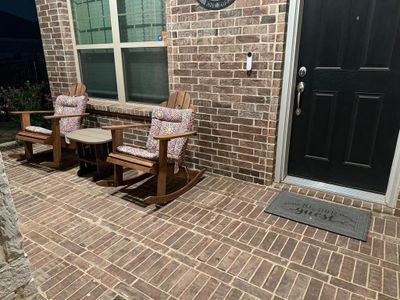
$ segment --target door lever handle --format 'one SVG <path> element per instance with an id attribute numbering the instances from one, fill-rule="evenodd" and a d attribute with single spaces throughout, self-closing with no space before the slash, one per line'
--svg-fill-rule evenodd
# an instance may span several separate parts
<path id="1" fill-rule="evenodd" d="M 305 83 L 303 82 L 299 82 L 297 86 L 297 101 L 296 116 L 300 116 L 301 114 L 301 107 L 300 109 L 301 103 L 301 94 L 304 92 L 305 88 Z"/>

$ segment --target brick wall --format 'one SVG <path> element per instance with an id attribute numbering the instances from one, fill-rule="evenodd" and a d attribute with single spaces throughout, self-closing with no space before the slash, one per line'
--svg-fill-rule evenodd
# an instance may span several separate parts
<path id="1" fill-rule="evenodd" d="M 284 42 L 286 23 L 287 0 L 238 0 L 230 7 L 217 11 L 206 10 L 199 6 L 196 0 L 168 0 L 169 59 L 172 74 L 171 86 L 172 90 L 186 90 L 190 91 L 197 107 L 198 128 L 199 136 L 195 143 L 194 162 L 199 166 L 206 167 L 212 172 L 262 184 L 270 184 L 273 178 L 278 110 L 278 105 L 281 88 Z M 254 55 L 254 70 L 251 76 L 247 76 L 245 69 L 246 55 L 250 50 Z"/>
<path id="2" fill-rule="evenodd" d="M 67 0 L 35 0 L 36 4 L 43 45 L 49 78 L 50 86 L 52 93 L 56 95 L 65 92 L 69 86 L 77 81 L 76 69 L 73 48 L 73 42 L 71 36 L 71 28 L 68 15 Z"/>
<path id="3" fill-rule="evenodd" d="M 195 0 L 166 0 L 167 8 L 167 15 L 170 91 L 185 90 L 190 92 L 196 105 L 197 119 L 195 126 L 199 133 L 197 139 L 192 139 L 188 154 L 189 165 L 197 167 L 206 167 L 211 172 L 261 184 L 271 184 L 273 177 L 275 159 L 278 111 L 282 80 L 285 36 L 288 0 L 238 0 L 230 7 L 217 11 L 204 10 Z M 77 80 L 70 25 L 66 0 L 36 0 L 51 89 L 54 95 L 62 93 Z M 87 126 L 97 127 L 102 125 L 149 121 L 149 112 L 117 106 L 105 108 L 100 105 L 90 106 L 91 117 L 86 122 Z M 145 131 L 134 130 L 125 132 L 125 142 L 143 147 L 147 135 Z M 246 55 L 248 51 L 254 52 L 254 72 L 249 78 L 245 71 Z M 397 205 L 400 210 L 400 198 Z"/>
<path id="4" fill-rule="evenodd" d="M 266 185 L 272 182 L 275 152 L 278 103 L 281 85 L 287 0 L 237 0 L 231 7 L 218 11 L 211 11 L 200 7 L 196 0 L 167 0 L 167 6 L 170 83 L 171 92 L 177 90 L 187 90 L 192 94 L 197 110 L 197 129 L 200 134 L 191 146 L 190 159 L 196 166 L 206 168 L 212 172 Z M 70 26 L 66 0 L 36 0 L 52 94 L 58 94 L 66 90 L 68 86 L 77 81 L 73 52 Z M 246 55 L 250 51 L 254 53 L 254 70 L 251 76 L 247 76 L 245 69 Z M 104 116 L 99 124 L 119 120 L 111 117 L 107 120 Z M 146 139 L 143 135 L 136 140 Z"/>
<path id="5" fill-rule="evenodd" d="M 114 105 L 90 104 L 88 107 L 88 111 L 90 112 L 90 116 L 84 119 L 84 126 L 89 127 L 96 128 L 108 125 L 117 125 L 137 123 L 149 123 L 150 119 L 151 111 L 148 109 L 130 108 L 122 106 Z M 124 129 L 124 143 L 137 146 L 138 147 L 145 147 L 148 133 L 148 129 Z"/>

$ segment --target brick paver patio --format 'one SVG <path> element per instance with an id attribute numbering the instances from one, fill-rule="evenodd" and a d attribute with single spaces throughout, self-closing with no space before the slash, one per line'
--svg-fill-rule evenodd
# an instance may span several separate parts
<path id="1" fill-rule="evenodd" d="M 368 242 L 364 243 L 263 213 L 264 208 L 277 191 L 272 188 L 250 184 L 222 177 L 209 176 L 183 197 L 158 210 L 154 206 L 144 207 L 127 200 L 132 199 L 130 190 L 98 187 L 88 178 L 76 178 L 76 169 L 63 172 L 51 170 L 10 160 L 4 155 L 6 168 L 18 213 L 33 274 L 42 296 L 47 299 L 234 299 L 376 299 L 399 299 L 400 273 L 399 259 L 400 247 L 400 219 L 393 216 L 374 212 Z"/>

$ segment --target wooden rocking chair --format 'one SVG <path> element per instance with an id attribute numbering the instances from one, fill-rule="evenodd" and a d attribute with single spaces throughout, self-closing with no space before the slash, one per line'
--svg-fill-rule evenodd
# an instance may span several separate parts
<path id="1" fill-rule="evenodd" d="M 199 182 L 205 171 L 190 170 L 181 166 L 186 148 L 188 137 L 197 134 L 193 131 L 190 131 L 194 116 L 192 100 L 189 94 L 185 92 L 177 92 L 169 97 L 168 101 L 162 103 L 159 107 L 154 109 L 152 115 L 152 124 L 140 124 L 122 125 L 104 126 L 103 129 L 110 129 L 112 133 L 113 152 L 107 157 L 107 162 L 114 165 L 114 179 L 111 181 L 104 180 L 96 183 L 101 186 L 118 186 L 131 185 L 140 182 L 153 175 L 157 175 L 157 196 L 150 196 L 145 199 L 145 204 L 154 204 L 158 205 L 167 203 L 175 199 L 190 189 Z M 123 130 L 129 128 L 142 128 L 145 127 L 151 127 L 147 143 L 147 149 L 136 148 L 123 145 Z M 166 194 L 167 176 L 176 176 L 186 178 L 186 185 L 174 192 Z M 123 168 L 133 169 L 145 173 L 131 179 L 123 180 Z"/>
<path id="2" fill-rule="evenodd" d="M 53 157 L 53 161 L 46 161 L 41 164 L 48 167 L 57 169 L 61 167 L 62 157 L 62 148 L 73 150 L 75 147 L 75 143 L 68 144 L 65 140 L 65 134 L 71 131 L 79 129 L 81 125 L 81 118 L 90 114 L 85 113 L 87 98 L 86 88 L 84 84 L 79 83 L 72 85 L 66 94 L 58 97 L 54 105 L 56 111 L 28 111 L 12 112 L 12 114 L 21 115 L 21 131 L 16 134 L 16 139 L 24 142 L 24 147 L 25 153 L 8 155 L 19 160 L 26 160 L 30 161 L 34 158 L 33 151 L 33 143 L 37 143 L 52 146 Z M 44 118 L 51 121 L 51 130 L 31 125 L 30 116 L 33 114 L 55 114 L 50 116 L 44 116 Z"/>

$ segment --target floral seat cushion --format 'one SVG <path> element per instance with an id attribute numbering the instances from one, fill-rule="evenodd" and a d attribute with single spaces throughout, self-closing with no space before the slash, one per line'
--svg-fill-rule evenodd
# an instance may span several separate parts
<path id="1" fill-rule="evenodd" d="M 52 131 L 48 129 L 42 127 L 36 126 L 27 126 L 25 129 L 25 130 L 30 132 L 43 134 L 46 135 L 51 135 L 52 133 Z"/>
<path id="2" fill-rule="evenodd" d="M 87 102 L 86 96 L 80 96 L 74 97 L 63 95 L 59 95 L 54 103 L 55 116 L 64 115 L 70 115 L 81 114 L 85 113 Z M 73 118 L 64 118 L 60 120 L 60 132 L 65 135 L 67 133 L 77 130 L 81 128 L 81 123 L 82 117 L 75 117 Z"/>
<path id="3" fill-rule="evenodd" d="M 118 151 L 125 154 L 133 155 L 133 156 L 145 159 L 153 160 L 157 160 L 158 158 L 158 153 L 154 153 L 150 152 L 145 149 L 128 146 L 121 146 L 117 147 L 117 151 Z"/>
<path id="4" fill-rule="evenodd" d="M 158 152 L 151 152 L 145 149 L 134 147 L 123 145 L 125 146 L 121 146 L 117 147 L 117 151 L 121 153 L 127 154 L 140 158 L 156 161 L 158 160 L 159 154 Z M 177 162 L 178 158 L 174 156 L 168 155 L 167 161 L 168 163 L 172 163 Z"/>

